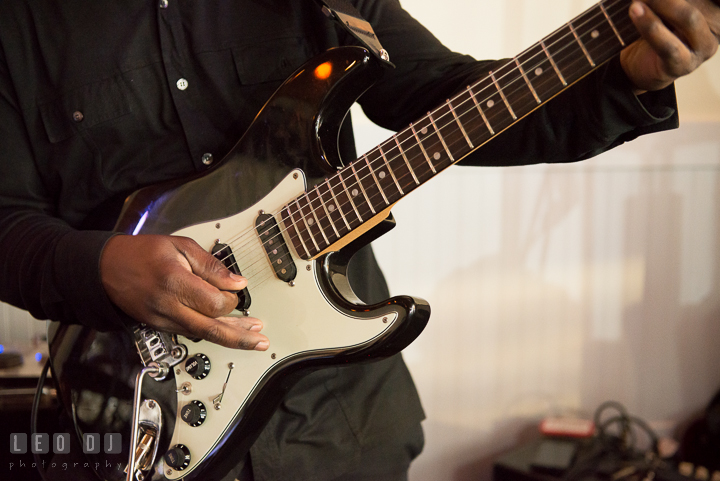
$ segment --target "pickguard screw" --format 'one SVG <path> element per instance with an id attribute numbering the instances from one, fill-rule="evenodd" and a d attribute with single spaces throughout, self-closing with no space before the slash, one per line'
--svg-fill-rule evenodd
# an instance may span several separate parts
<path id="1" fill-rule="evenodd" d="M 271 359 L 276 359 L 276 353 L 272 353 L 271 355 Z"/>
<path id="2" fill-rule="evenodd" d="M 387 323 L 388 322 L 388 318 L 386 317 L 383 318 L 383 323 Z"/>
<path id="3" fill-rule="evenodd" d="M 265 211 L 261 209 L 260 211 L 259 209 L 259 215 L 264 215 L 265 213 Z"/>
<path id="4" fill-rule="evenodd" d="M 215 225 L 216 229 L 219 229 L 221 225 L 220 223 L 216 223 Z"/>
<path id="5" fill-rule="evenodd" d="M 149 400 L 147 404 L 148 408 L 150 409 L 154 409 L 156 405 L 154 401 L 153 400 Z"/>
<path id="6" fill-rule="evenodd" d="M 296 179 L 294 180 L 298 179 L 298 174 L 296 173 L 293 174 L 293 179 Z"/>
<path id="7" fill-rule="evenodd" d="M 177 375 L 180 375 L 181 374 L 181 370 L 180 369 L 176 369 L 176 371 L 175 371 Z"/>
<path id="8" fill-rule="evenodd" d="M 171 476 L 173 475 L 173 471 L 171 469 L 167 469 L 169 470 L 166 470 L 166 474 L 167 476 Z"/>
<path id="9" fill-rule="evenodd" d="M 288 283 L 290 287 L 294 287 L 295 286 L 295 282 L 293 281 L 291 281 Z"/>
<path id="10" fill-rule="evenodd" d="M 312 269 L 311 265 L 307 265 L 306 268 L 307 271 L 310 271 Z"/>

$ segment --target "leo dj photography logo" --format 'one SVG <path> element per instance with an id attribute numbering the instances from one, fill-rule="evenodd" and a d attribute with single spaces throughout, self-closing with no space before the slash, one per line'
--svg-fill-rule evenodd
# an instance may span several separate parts
<path id="1" fill-rule="evenodd" d="M 48 433 L 34 433 L 29 436 L 25 433 L 10 433 L 10 453 L 14 455 L 24 455 L 29 451 L 34 454 L 47 454 L 51 452 L 55 454 L 70 454 L 71 446 L 70 433 L 56 433 L 52 435 L 52 440 Z M 82 451 L 86 454 L 100 454 L 101 450 L 107 454 L 122 454 L 122 437 L 120 433 L 106 433 L 103 438 L 99 433 L 84 433 L 82 441 Z M 57 458 L 53 458 L 53 462 L 46 464 L 44 459 L 39 467 L 34 462 L 29 465 L 20 456 L 17 460 L 9 463 L 10 471 L 26 468 L 58 469 L 65 471 L 69 469 L 86 468 L 92 468 L 96 470 L 103 464 L 105 469 L 114 469 L 116 464 L 119 471 L 123 468 L 121 463 L 111 463 L 106 460 L 104 463 L 95 462 L 94 466 L 88 462 L 57 462 Z"/>
<path id="2" fill-rule="evenodd" d="M 53 454 L 66 454 L 70 453 L 70 433 L 57 433 L 53 434 L 52 447 L 50 444 L 50 436 L 46 433 L 33 433 L 30 438 L 30 451 L 34 454 L 46 454 L 50 452 L 51 446 Z M 122 445 L 122 438 L 120 433 L 105 433 L 102 445 L 104 453 L 109 454 L 117 454 L 121 453 Z M 83 438 L 82 449 L 84 454 L 99 454 L 101 449 L 101 437 L 99 433 L 84 433 Z M 26 454 L 28 450 L 28 437 L 26 433 L 10 433 L 10 450 L 11 454 Z"/>

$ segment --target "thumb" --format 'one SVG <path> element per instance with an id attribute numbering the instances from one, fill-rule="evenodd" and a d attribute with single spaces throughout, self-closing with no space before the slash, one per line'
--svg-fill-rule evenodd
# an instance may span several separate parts
<path id="1" fill-rule="evenodd" d="M 234 274 L 229 270 L 214 256 L 198 245 L 194 240 L 184 237 L 176 237 L 172 239 L 175 247 L 187 260 L 193 273 L 207 282 L 221 290 L 228 291 L 239 291 L 247 287 L 247 281 L 244 277 Z"/>

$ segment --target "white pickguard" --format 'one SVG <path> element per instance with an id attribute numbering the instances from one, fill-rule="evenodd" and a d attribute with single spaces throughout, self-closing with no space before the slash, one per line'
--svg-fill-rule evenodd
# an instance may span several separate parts
<path id="1" fill-rule="evenodd" d="M 190 450 L 191 458 L 189 466 L 180 472 L 165 466 L 164 473 L 168 479 L 182 478 L 195 469 L 215 446 L 223 433 L 244 408 L 249 396 L 258 386 L 258 382 L 275 366 L 301 353 L 337 348 L 343 349 L 368 343 L 392 327 L 399 315 L 395 312 L 373 319 L 349 317 L 339 311 L 325 298 L 316 281 L 315 262 L 302 261 L 285 235 L 286 243 L 290 250 L 297 269 L 297 276 L 292 286 L 276 277 L 255 230 L 255 221 L 261 210 L 267 213 L 278 213 L 286 204 L 305 192 L 305 177 L 301 170 L 295 170 L 264 198 L 252 207 L 233 216 L 184 228 L 173 234 L 192 238 L 209 252 L 217 240 L 226 244 L 233 244 L 232 239 L 243 233 L 243 249 L 234 253 L 242 274 L 249 279 L 249 290 L 252 300 L 250 314 L 264 322 L 263 333 L 270 339 L 270 348 L 265 352 L 229 349 L 204 341 L 196 342 L 183 338 L 179 341 L 188 347 L 188 355 L 205 354 L 211 361 L 211 370 L 205 379 L 196 380 L 185 371 L 183 362 L 175 367 L 175 377 L 178 391 L 183 383 L 190 383 L 193 391 L 187 394 L 178 393 L 176 421 L 171 445 L 183 444 Z M 207 408 L 207 417 L 202 425 L 193 428 L 179 418 L 180 409 L 193 400 L 200 400 Z M 228 382 L 223 396 L 221 410 L 213 409 L 213 401 L 222 391 L 226 378 Z M 229 363 L 235 364 L 228 380 Z M 242 253 L 249 249 L 255 254 L 247 256 Z M 280 218 L 276 215 L 280 228 L 285 230 Z M 257 287 L 252 286 L 255 278 Z"/>

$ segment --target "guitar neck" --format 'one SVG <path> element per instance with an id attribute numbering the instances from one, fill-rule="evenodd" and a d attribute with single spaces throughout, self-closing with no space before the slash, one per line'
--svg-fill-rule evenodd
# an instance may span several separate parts
<path id="1" fill-rule="evenodd" d="M 447 168 L 474 151 L 613 57 L 639 37 L 628 15 L 631 0 L 603 0 L 517 56 L 505 62 L 457 95 L 347 166 L 286 206 L 281 214 L 298 253 L 305 259 L 313 258 L 344 238 L 351 237 L 378 220 L 378 216 L 403 197 Z"/>

